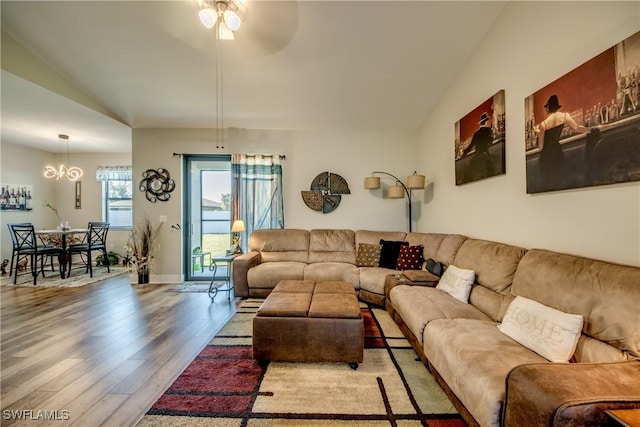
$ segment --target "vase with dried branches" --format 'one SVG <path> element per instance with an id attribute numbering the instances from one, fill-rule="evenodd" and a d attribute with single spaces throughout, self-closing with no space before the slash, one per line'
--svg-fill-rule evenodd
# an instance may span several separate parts
<path id="1" fill-rule="evenodd" d="M 146 215 L 141 221 L 133 226 L 128 242 L 125 248 L 127 255 L 136 269 L 138 276 L 138 284 L 149 283 L 149 274 L 150 266 L 153 260 L 154 254 L 157 249 L 157 240 L 162 223 L 154 226 L 149 218 Z"/>

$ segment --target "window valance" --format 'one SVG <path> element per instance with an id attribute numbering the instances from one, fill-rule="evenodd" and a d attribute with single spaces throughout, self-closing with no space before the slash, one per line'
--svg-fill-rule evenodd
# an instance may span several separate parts
<path id="1" fill-rule="evenodd" d="M 98 166 L 96 173 L 96 181 L 115 181 L 132 180 L 132 165 L 126 165 L 124 166 Z"/>

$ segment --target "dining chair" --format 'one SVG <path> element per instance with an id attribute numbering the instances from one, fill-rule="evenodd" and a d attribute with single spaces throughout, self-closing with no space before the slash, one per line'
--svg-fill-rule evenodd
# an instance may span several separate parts
<path id="1" fill-rule="evenodd" d="M 29 257 L 30 261 L 30 268 L 33 279 L 33 284 L 37 285 L 37 278 L 41 272 L 45 278 L 44 267 L 44 259 L 51 256 L 51 264 L 53 269 L 53 256 L 58 256 L 62 254 L 62 249 L 55 246 L 47 245 L 39 245 L 36 235 L 34 227 L 31 223 L 13 223 L 8 225 L 11 231 L 12 240 L 14 243 L 14 255 L 19 261 L 21 257 Z M 17 261 L 14 272 L 14 284 L 17 284 L 18 266 Z M 40 271 L 38 271 L 38 261 L 40 261 Z"/>
<path id="2" fill-rule="evenodd" d="M 7 225 L 9 229 L 9 233 L 12 240 L 12 253 L 10 265 L 10 269 L 9 276 L 13 275 L 14 262 L 16 257 L 18 248 L 15 236 L 14 237 L 12 226 L 17 225 L 27 225 L 31 224 L 27 222 L 23 222 L 21 223 L 8 223 Z M 19 258 L 18 256 L 18 260 L 19 262 Z"/>
<path id="3" fill-rule="evenodd" d="M 68 270 L 70 274 L 72 263 L 72 258 L 74 254 L 86 255 L 86 260 L 84 256 L 82 258 L 86 265 L 86 269 L 85 273 L 89 271 L 90 277 L 93 277 L 92 262 L 92 251 L 101 251 L 104 259 L 108 260 L 106 240 L 109 227 L 109 223 L 105 222 L 88 222 L 88 232 L 81 243 L 72 244 L 67 248 L 68 262 Z M 107 261 L 107 271 L 110 272 L 110 267 Z"/>

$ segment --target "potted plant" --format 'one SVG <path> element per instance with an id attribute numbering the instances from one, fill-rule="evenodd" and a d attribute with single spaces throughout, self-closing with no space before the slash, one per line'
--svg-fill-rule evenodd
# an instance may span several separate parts
<path id="1" fill-rule="evenodd" d="M 162 223 L 154 227 L 149 218 L 146 216 L 132 228 L 128 243 L 125 247 L 127 254 L 135 268 L 138 275 L 138 284 L 149 283 L 149 270 L 153 259 L 154 253 L 157 248 L 156 240 L 158 236 L 158 232 Z"/>
<path id="2" fill-rule="evenodd" d="M 96 266 L 100 266 L 115 265 L 119 264 L 119 260 L 120 256 L 119 254 L 113 251 L 109 251 L 106 257 L 101 254 L 95 259 L 96 265 Z"/>

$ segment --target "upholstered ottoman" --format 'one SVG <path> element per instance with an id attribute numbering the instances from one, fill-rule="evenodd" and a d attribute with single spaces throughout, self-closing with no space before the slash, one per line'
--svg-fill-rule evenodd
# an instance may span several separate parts
<path id="1" fill-rule="evenodd" d="M 278 284 L 261 305 L 253 322 L 253 357 L 262 360 L 302 362 L 348 362 L 354 370 L 363 361 L 364 341 L 364 324 L 356 294 L 352 284 L 348 282 L 334 281 L 321 281 L 283 280 Z"/>

